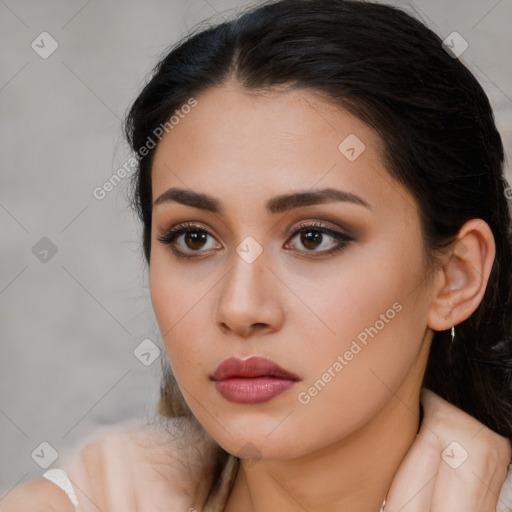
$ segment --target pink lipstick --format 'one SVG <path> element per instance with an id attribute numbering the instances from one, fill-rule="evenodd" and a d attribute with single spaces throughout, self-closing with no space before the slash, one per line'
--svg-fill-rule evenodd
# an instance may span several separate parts
<path id="1" fill-rule="evenodd" d="M 210 377 L 215 382 L 216 388 L 223 397 L 230 402 L 242 404 L 257 404 L 266 402 L 291 388 L 300 378 L 296 375 L 284 369 L 272 361 L 261 357 L 253 357 L 244 360 L 232 357 L 222 362 Z"/>

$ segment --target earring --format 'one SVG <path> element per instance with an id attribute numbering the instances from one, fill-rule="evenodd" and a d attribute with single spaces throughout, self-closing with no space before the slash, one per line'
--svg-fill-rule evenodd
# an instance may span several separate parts
<path id="1" fill-rule="evenodd" d="M 455 335 L 455 331 L 454 326 L 452 326 L 451 331 L 451 343 L 455 342 L 454 341 Z"/>

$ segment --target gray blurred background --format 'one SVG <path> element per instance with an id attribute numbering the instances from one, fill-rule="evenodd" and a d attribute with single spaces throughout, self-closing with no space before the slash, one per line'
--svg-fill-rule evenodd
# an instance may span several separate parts
<path id="1" fill-rule="evenodd" d="M 45 464 L 58 467 L 64 453 L 99 426 L 152 415 L 158 396 L 160 361 L 150 342 L 161 346 L 157 325 L 152 311 L 140 242 L 140 226 L 125 202 L 127 178 L 102 200 L 95 199 L 92 191 L 103 184 L 129 157 L 119 129 L 122 117 L 162 52 L 202 20 L 218 21 L 251 4 L 240 0 L 148 0 L 144 2 L 113 0 L 0 0 L 0 148 L 1 152 L 0 211 L 1 262 L 0 273 L 0 498 L 16 485 L 41 475 Z M 512 2 L 508 0 L 411 1 L 395 2 L 422 19 L 443 38 L 457 31 L 469 45 L 461 57 L 481 82 L 490 97 L 509 156 L 512 148 Z"/>

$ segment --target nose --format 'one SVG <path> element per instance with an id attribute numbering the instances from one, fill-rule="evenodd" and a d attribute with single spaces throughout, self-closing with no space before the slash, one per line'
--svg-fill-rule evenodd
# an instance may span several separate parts
<path id="1" fill-rule="evenodd" d="M 264 253 L 254 261 L 249 263 L 235 253 L 233 266 L 224 278 L 217 300 L 214 315 L 214 322 L 224 334 L 231 334 L 244 339 L 257 335 L 263 335 L 278 331 L 282 325 L 284 316 L 283 305 L 279 292 L 279 281 L 271 270 L 267 266 Z"/>

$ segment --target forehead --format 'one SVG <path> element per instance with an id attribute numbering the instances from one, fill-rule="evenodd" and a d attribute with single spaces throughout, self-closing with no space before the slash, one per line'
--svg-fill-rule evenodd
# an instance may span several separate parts
<path id="1" fill-rule="evenodd" d="M 163 136 L 155 151 L 152 172 L 153 199 L 171 187 L 187 188 L 222 196 L 243 206 L 246 201 L 266 198 L 285 192 L 307 188 L 338 187 L 364 197 L 372 204 L 376 204 L 385 209 L 389 207 L 407 209 L 414 207 L 414 202 L 406 190 L 391 178 L 383 164 L 381 156 L 382 140 L 372 129 L 345 110 L 324 99 L 313 91 L 304 89 L 275 91 L 262 93 L 248 91 L 233 82 L 207 91 L 196 98 L 197 105 Z"/>

